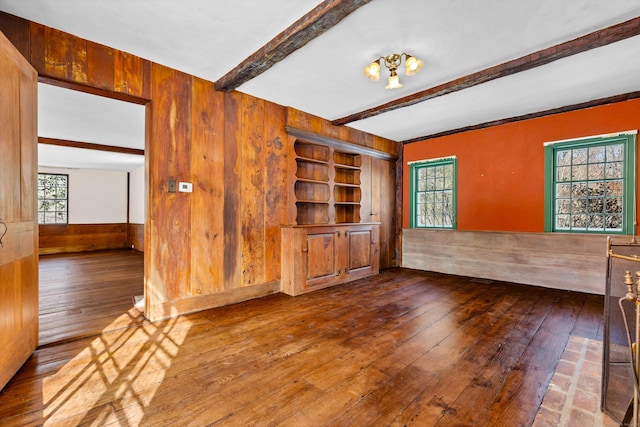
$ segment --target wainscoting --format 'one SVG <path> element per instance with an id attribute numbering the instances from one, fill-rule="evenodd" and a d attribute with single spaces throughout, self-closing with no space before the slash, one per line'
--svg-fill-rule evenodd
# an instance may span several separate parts
<path id="1" fill-rule="evenodd" d="M 144 224 L 129 223 L 129 246 L 138 251 L 144 252 Z"/>
<path id="2" fill-rule="evenodd" d="M 606 235 L 551 233 L 484 232 L 442 230 L 404 229 L 402 234 L 403 250 L 403 267 L 487 279 L 497 280 L 598 294 L 604 294 L 606 266 Z M 625 243 L 631 238 L 624 236 L 612 239 L 617 243 Z"/>
<path id="3" fill-rule="evenodd" d="M 113 223 L 104 224 L 48 224 L 39 226 L 39 255 L 74 252 L 80 252 L 111 249 L 117 249 L 133 247 L 139 251 L 144 251 L 144 224 Z"/>

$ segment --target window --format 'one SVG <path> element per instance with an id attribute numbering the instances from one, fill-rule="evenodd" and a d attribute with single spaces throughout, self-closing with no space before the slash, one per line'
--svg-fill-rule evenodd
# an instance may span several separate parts
<path id="1" fill-rule="evenodd" d="M 634 216 L 636 153 L 636 132 L 616 135 L 552 143 L 545 145 L 545 231 L 635 234 L 633 222 Z"/>
<path id="2" fill-rule="evenodd" d="M 68 221 L 68 175 L 60 174 L 56 174 L 38 173 L 38 220 L 39 224 L 66 224 Z"/>
<path id="3" fill-rule="evenodd" d="M 457 179 L 457 159 L 452 157 L 410 163 L 410 208 L 411 212 L 410 225 L 415 228 L 444 228 L 455 229 L 457 217 L 456 211 L 457 199 L 456 183 Z"/>

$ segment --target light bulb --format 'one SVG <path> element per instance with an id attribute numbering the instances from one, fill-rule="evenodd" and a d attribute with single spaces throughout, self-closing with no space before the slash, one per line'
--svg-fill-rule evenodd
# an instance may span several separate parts
<path id="1" fill-rule="evenodd" d="M 402 85 L 399 81 L 399 77 L 396 72 L 395 70 L 392 70 L 388 80 L 388 85 L 384 87 L 386 88 L 384 89 L 393 89 L 400 88 L 403 86 Z"/>
<path id="2" fill-rule="evenodd" d="M 379 80 L 380 76 L 380 65 L 378 61 L 374 61 L 366 67 L 364 69 L 364 74 L 371 80 L 375 81 Z"/>
<path id="3" fill-rule="evenodd" d="M 405 71 L 406 75 L 411 76 L 416 74 L 422 69 L 423 65 L 423 61 L 412 56 L 407 56 L 405 62 Z"/>

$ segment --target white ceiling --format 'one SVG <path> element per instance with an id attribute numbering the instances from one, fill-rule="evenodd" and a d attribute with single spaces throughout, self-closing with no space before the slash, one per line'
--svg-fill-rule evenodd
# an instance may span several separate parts
<path id="1" fill-rule="evenodd" d="M 420 91 L 624 21 L 640 16 L 640 0 L 429 0 L 373 0 L 266 72 L 238 88 L 242 92 L 332 120 Z M 318 4 L 319 0 L 236 0 L 232 2 L 201 0 L 178 2 L 171 0 L 28 0 L 0 0 L 1 10 L 113 47 L 212 81 L 217 80 L 287 27 Z M 463 127 L 640 90 L 640 36 L 629 39 L 553 62 L 546 65 L 353 123 L 349 126 L 399 141 Z M 40 136 L 131 147 L 143 145 L 144 107 L 135 106 L 141 113 L 123 113 L 128 118 L 143 117 L 129 121 L 116 117 L 117 126 L 105 126 L 101 132 L 85 133 L 101 127 L 93 124 L 81 130 L 53 118 L 64 95 L 42 88 L 41 93 Z M 393 53 L 408 52 L 424 60 L 424 70 L 409 78 L 400 71 L 402 89 L 384 90 L 386 75 L 376 82 L 365 79 L 362 68 L 377 57 Z M 71 104 L 84 113 L 96 110 L 91 116 L 105 123 L 107 108 L 117 114 L 118 108 L 86 106 L 83 100 L 65 98 L 63 102 L 73 115 Z M 91 119 L 83 115 L 83 122 L 89 123 Z M 117 102 L 124 108 L 131 105 Z"/>

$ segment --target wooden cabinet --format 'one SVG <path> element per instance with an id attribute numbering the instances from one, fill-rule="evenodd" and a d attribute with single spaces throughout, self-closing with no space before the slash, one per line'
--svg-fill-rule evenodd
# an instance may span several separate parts
<path id="1" fill-rule="evenodd" d="M 281 291 L 292 296 L 370 276 L 379 273 L 379 224 L 361 224 L 314 226 L 283 226 L 282 231 L 282 266 Z"/>
<path id="2" fill-rule="evenodd" d="M 287 127 L 290 145 L 288 163 L 288 193 L 287 224 L 282 226 L 281 255 L 281 291 L 290 295 L 296 295 L 377 274 L 383 259 L 385 267 L 395 265 L 395 248 L 393 235 L 395 204 L 395 158 L 389 154 L 363 145 L 354 144 L 295 128 Z M 382 235 L 387 241 L 380 241 Z"/>

